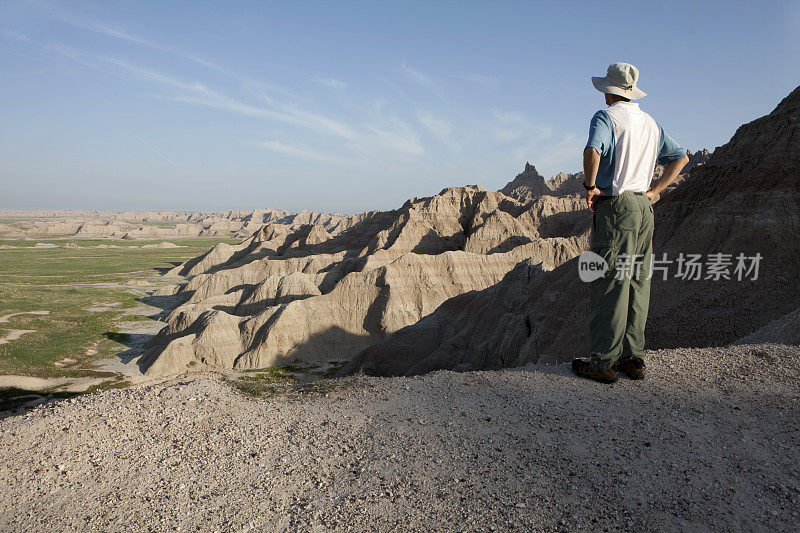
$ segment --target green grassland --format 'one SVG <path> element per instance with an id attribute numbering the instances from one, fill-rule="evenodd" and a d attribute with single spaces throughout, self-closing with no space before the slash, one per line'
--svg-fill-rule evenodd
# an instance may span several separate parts
<path id="1" fill-rule="evenodd" d="M 125 339 L 115 333 L 115 323 L 124 316 L 126 310 L 137 305 L 137 290 L 121 284 L 131 280 L 157 280 L 159 274 L 188 259 L 203 253 L 218 242 L 235 243 L 235 239 L 188 238 L 126 241 L 105 239 L 76 239 L 49 238 L 30 241 L 1 239 L 0 243 L 18 247 L 13 249 L 0 249 L 0 315 L 30 311 L 49 311 L 49 315 L 21 315 L 12 317 L 8 323 L 0 323 L 0 338 L 13 329 L 34 330 L 9 343 L 0 344 L 0 374 L 15 374 L 42 377 L 102 377 L 105 373 L 87 368 L 94 359 L 106 357 L 124 348 Z M 70 241 L 82 248 L 32 248 L 36 242 L 52 243 L 61 246 Z M 180 244 L 183 248 L 138 248 L 146 244 L 155 244 L 164 240 Z M 75 359 L 77 363 L 62 367 L 53 364 L 65 358 Z M 121 248 L 97 248 L 101 244 L 114 244 Z M 96 350 L 97 354 L 85 355 L 89 346 Z"/>

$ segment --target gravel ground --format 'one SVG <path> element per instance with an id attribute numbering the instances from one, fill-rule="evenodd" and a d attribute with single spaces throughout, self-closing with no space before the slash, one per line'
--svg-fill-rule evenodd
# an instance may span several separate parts
<path id="1" fill-rule="evenodd" d="M 0 421 L 0 499 L 0 528 L 4 531 L 325 530 L 584 530 L 623 529 L 660 531 L 733 530 L 796 531 L 800 528 L 800 483 L 798 433 L 800 421 L 800 346 L 749 345 L 712 349 L 679 349 L 648 353 L 650 374 L 643 383 L 624 379 L 610 386 L 573 378 L 566 364 L 490 372 L 439 372 L 415 378 L 347 378 L 335 391 L 254 399 L 246 397 L 217 375 L 193 375 L 161 384 L 97 393 L 46 405 Z"/>

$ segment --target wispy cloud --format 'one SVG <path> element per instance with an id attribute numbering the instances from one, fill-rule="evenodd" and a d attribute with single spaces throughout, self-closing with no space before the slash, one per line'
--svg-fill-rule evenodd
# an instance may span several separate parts
<path id="1" fill-rule="evenodd" d="M 543 142 L 538 142 L 519 148 L 513 152 L 515 161 L 534 161 L 540 169 L 552 169 L 553 172 L 568 171 L 579 167 L 582 150 L 583 139 L 575 134 L 568 133 L 556 138 L 552 138 Z"/>
<path id="2" fill-rule="evenodd" d="M 421 143 L 417 132 L 405 124 L 401 124 L 394 128 L 388 129 L 372 126 L 366 126 L 371 133 L 370 135 L 366 136 L 356 145 L 352 145 L 353 149 L 360 152 L 378 152 L 388 150 L 403 153 L 409 155 L 420 155 L 425 153 L 425 148 Z"/>
<path id="3" fill-rule="evenodd" d="M 305 124 L 318 131 L 325 132 L 346 139 L 351 140 L 355 139 L 357 135 L 351 127 L 340 121 L 313 112 L 300 109 L 297 105 L 280 101 L 271 94 L 275 90 L 270 87 L 265 85 L 261 85 L 253 89 L 259 97 L 272 108 L 277 110 L 296 121 L 299 124 Z"/>
<path id="4" fill-rule="evenodd" d="M 211 90 L 198 83 L 184 83 L 172 77 L 116 59 L 98 58 L 102 61 L 115 64 L 142 79 L 183 90 L 189 93 L 163 97 L 169 100 L 215 108 L 248 115 L 272 119 L 350 140 L 355 139 L 356 134 L 348 125 L 336 120 L 277 100 L 269 93 L 279 93 L 285 96 L 290 95 L 287 91 L 264 84 L 255 82 L 196 55 L 137 36 L 123 29 L 85 19 L 75 17 L 50 4 L 41 3 L 50 15 L 64 22 L 96 33 L 142 45 L 180 57 L 233 77 L 255 92 L 268 104 L 268 108 L 250 105 Z M 86 57 L 62 47 L 55 47 L 58 52 L 84 64 L 88 64 Z M 328 84 L 344 84 L 331 78 L 324 78 Z"/>
<path id="5" fill-rule="evenodd" d="M 77 17 L 48 2 L 36 1 L 34 3 L 40 6 L 52 17 L 65 23 L 105 36 L 123 40 L 158 50 L 190 61 L 219 72 L 233 74 L 224 67 L 196 55 L 174 47 L 163 45 L 131 33 L 123 29 L 82 17 Z"/>
<path id="6" fill-rule="evenodd" d="M 260 87 L 258 93 L 266 107 L 249 104 L 216 91 L 199 82 L 188 82 L 154 70 L 134 65 L 119 59 L 93 56 L 58 43 L 49 48 L 60 55 L 85 66 L 110 74 L 129 76 L 170 90 L 168 94 L 159 95 L 161 99 L 200 106 L 286 123 L 319 133 L 330 135 L 347 141 L 343 147 L 364 157 L 388 151 L 411 155 L 423 154 L 425 150 L 416 131 L 403 121 L 396 119 L 383 119 L 383 125 L 364 124 L 360 133 L 346 123 L 282 102 L 269 93 L 268 86 Z M 268 141 L 269 145 L 259 145 L 264 148 L 299 157 L 303 152 L 303 148 L 293 150 L 291 145 L 277 145 L 278 141 Z M 324 156 L 325 161 L 348 161 Z M 318 160 L 323 156 L 314 155 Z M 309 150 L 308 154 L 316 153 Z"/>
<path id="7" fill-rule="evenodd" d="M 17 30 L 6 29 L 2 31 L 2 35 L 5 40 L 12 41 L 25 42 L 29 42 L 30 40 L 25 34 Z"/>
<path id="8" fill-rule="evenodd" d="M 382 154 L 388 151 L 400 152 L 409 156 L 415 156 L 425 153 L 425 149 L 420 140 L 419 132 L 406 121 L 389 111 L 390 101 L 383 99 L 376 99 L 366 105 L 363 110 L 367 112 L 368 116 L 361 125 L 367 131 L 357 142 L 350 145 L 351 149 L 362 154 Z"/>
<path id="9" fill-rule="evenodd" d="M 305 108 L 294 102 L 294 95 L 278 87 L 254 81 L 189 52 L 144 38 L 117 26 L 74 16 L 55 5 L 39 0 L 33 0 L 51 16 L 65 23 L 99 34 L 155 49 L 193 62 L 236 79 L 260 100 L 260 105 L 251 104 L 213 90 L 203 83 L 183 81 L 176 77 L 114 58 L 92 56 L 60 44 L 55 45 L 50 48 L 61 55 L 91 68 L 108 73 L 126 75 L 171 89 L 170 93 L 157 96 L 165 100 L 207 107 L 277 121 L 343 139 L 347 149 L 362 155 L 376 154 L 387 150 L 417 156 L 425 151 L 417 132 L 406 123 L 396 119 L 378 121 L 378 124 L 361 124 L 360 132 L 345 122 Z M 431 78 L 403 64 L 404 71 L 418 83 L 438 92 L 438 86 Z M 317 77 L 314 81 L 320 85 L 341 89 L 346 86 L 345 82 L 329 77 Z"/>
<path id="10" fill-rule="evenodd" d="M 108 65 L 104 65 L 102 61 L 95 57 L 82 51 L 59 42 L 54 43 L 42 46 L 42 49 L 48 52 L 53 53 L 60 57 L 65 58 L 73 62 L 88 68 L 108 74 L 113 75 L 118 75 L 118 73 L 111 69 Z"/>
<path id="11" fill-rule="evenodd" d="M 296 132 L 284 127 L 285 135 L 267 134 L 265 140 L 241 143 L 287 157 L 336 164 L 357 165 L 359 161 L 397 163 L 411 161 L 427 153 L 442 158 L 443 164 L 452 164 L 446 159 L 458 151 L 460 157 L 513 158 L 518 161 L 532 160 L 543 168 L 553 168 L 571 162 L 577 139 L 569 136 L 558 135 L 521 112 L 497 109 L 480 112 L 453 109 L 445 91 L 447 79 L 439 79 L 405 63 L 374 75 L 384 82 L 380 92 L 355 97 L 347 84 L 332 73 L 306 77 L 306 87 L 291 87 L 291 91 L 273 84 L 254 80 L 183 49 L 162 44 L 115 25 L 71 15 L 58 6 L 39 3 L 50 16 L 77 28 L 175 56 L 163 64 L 174 64 L 177 57 L 208 69 L 174 70 L 143 59 L 160 55 L 147 52 L 134 61 L 136 47 L 118 47 L 128 52 L 90 53 L 58 43 L 43 48 L 73 62 L 106 74 L 137 82 L 146 88 L 149 97 L 261 119 L 264 127 L 273 129 L 276 123 L 293 126 Z M 497 87 L 501 82 L 496 78 L 475 73 L 457 74 L 455 80 L 489 88 Z M 8 28 L 1 33 L 4 40 L 30 42 L 26 35 Z M 336 90 L 335 96 L 319 87 Z M 105 38 L 94 38 L 99 42 L 107 44 Z M 319 94 L 317 101 L 308 94 Z"/>
<path id="12" fill-rule="evenodd" d="M 467 73 L 462 76 L 464 80 L 477 85 L 481 86 L 485 88 L 494 88 L 500 85 L 500 81 L 498 78 L 491 76 L 487 76 L 476 73 Z"/>
<path id="13" fill-rule="evenodd" d="M 281 103 L 264 93 L 262 97 L 271 107 L 264 107 L 251 105 L 213 90 L 200 82 L 186 82 L 169 75 L 150 69 L 134 65 L 119 59 L 93 56 L 59 43 L 50 47 L 51 50 L 85 66 L 108 73 L 128 75 L 140 80 L 179 91 L 174 94 L 159 96 L 171 101 L 203 106 L 250 116 L 274 120 L 349 140 L 354 140 L 358 136 L 348 125 L 318 114 L 295 108 L 290 105 Z"/>
<path id="14" fill-rule="evenodd" d="M 257 141 L 246 143 L 247 144 L 285 155 L 298 158 L 328 163 L 351 164 L 355 161 L 335 156 L 324 154 L 303 145 L 294 145 L 276 140 L 269 140 L 267 141 Z"/>
<path id="15" fill-rule="evenodd" d="M 462 149 L 459 143 L 454 140 L 452 136 L 453 129 L 451 123 L 447 120 L 436 117 L 429 113 L 422 111 L 417 111 L 417 117 L 418 121 L 441 142 L 455 151 L 459 151 Z"/>
<path id="16" fill-rule="evenodd" d="M 533 138 L 541 140 L 551 136 L 553 132 L 550 128 L 535 125 L 518 112 L 503 111 L 493 108 L 491 110 L 492 118 L 488 126 L 488 130 L 495 139 L 500 142 L 510 142 L 522 139 L 528 139 Z"/>
<path id="17" fill-rule="evenodd" d="M 314 77 L 314 82 L 321 86 L 325 86 L 336 89 L 342 89 L 346 87 L 347 83 L 333 78 L 323 77 Z"/>
<path id="18" fill-rule="evenodd" d="M 508 111 L 491 108 L 490 113 L 491 117 L 484 127 L 501 148 L 502 153 L 507 154 L 509 162 L 532 161 L 545 174 L 553 172 L 575 169 L 576 154 L 580 154 L 580 140 L 579 135 L 572 133 L 561 133 L 546 125 L 536 123 L 521 113 L 514 111 Z"/>
<path id="19" fill-rule="evenodd" d="M 100 61 L 116 66 L 143 80 L 149 81 L 187 91 L 215 97 L 219 97 L 220 95 L 199 82 L 184 82 L 165 74 L 146 68 L 133 65 L 125 61 L 116 58 L 98 57 Z"/>
<path id="20" fill-rule="evenodd" d="M 405 63 L 402 63 L 401 67 L 406 76 L 419 85 L 427 89 L 435 95 L 444 100 L 445 98 L 445 93 L 439 83 L 431 76 L 411 67 Z"/>
<path id="21" fill-rule="evenodd" d="M 406 64 L 407 63 L 402 63 L 402 68 L 406 74 L 417 82 L 424 85 L 433 86 L 437 85 L 432 78 L 418 70 L 414 69 Z"/>

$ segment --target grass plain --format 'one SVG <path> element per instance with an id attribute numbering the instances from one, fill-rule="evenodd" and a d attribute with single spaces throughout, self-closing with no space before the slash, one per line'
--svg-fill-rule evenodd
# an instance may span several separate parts
<path id="1" fill-rule="evenodd" d="M 233 239 L 188 238 L 167 240 L 177 243 L 182 248 L 140 248 L 147 244 L 155 244 L 165 240 L 130 240 L 46 238 L 33 240 L 0 239 L 0 245 L 15 246 L 0 250 L 0 316 L 33 311 L 49 311 L 47 315 L 20 314 L 0 323 L 0 339 L 13 330 L 33 330 L 15 340 L 0 345 L 0 373 L 40 377 L 103 377 L 104 372 L 91 368 L 92 362 L 124 349 L 125 336 L 117 334 L 115 324 L 120 320 L 132 320 L 125 312 L 136 306 L 142 291 L 124 284 L 132 281 L 157 282 L 159 274 L 178 264 L 207 250 L 218 242 L 237 242 Z M 57 248 L 35 247 L 36 243 L 55 244 Z M 119 248 L 100 248 L 99 245 L 115 245 Z M 75 243 L 79 247 L 63 247 L 68 242 Z M 55 364 L 68 359 L 71 364 Z"/>

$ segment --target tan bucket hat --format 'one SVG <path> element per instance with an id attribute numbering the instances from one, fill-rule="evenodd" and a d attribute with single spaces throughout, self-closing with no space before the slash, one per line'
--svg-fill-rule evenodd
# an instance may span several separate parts
<path id="1" fill-rule="evenodd" d="M 641 90 L 636 86 L 639 76 L 639 72 L 637 68 L 631 64 L 622 62 L 615 62 L 608 66 L 606 77 L 592 77 L 592 83 L 597 90 L 603 93 L 608 93 L 622 96 L 631 100 L 636 100 L 646 96 L 645 92 Z"/>

